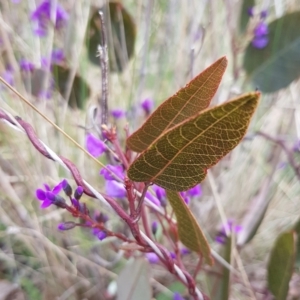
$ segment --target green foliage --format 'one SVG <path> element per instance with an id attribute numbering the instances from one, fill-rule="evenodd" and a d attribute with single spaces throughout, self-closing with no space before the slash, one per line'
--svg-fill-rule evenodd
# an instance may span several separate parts
<path id="1" fill-rule="evenodd" d="M 247 27 L 250 17 L 248 13 L 248 9 L 255 6 L 255 0 L 243 0 L 243 2 L 241 8 L 240 14 L 239 27 L 240 33 L 244 33 L 247 28 Z"/>
<path id="2" fill-rule="evenodd" d="M 118 71 L 119 72 L 123 71 L 127 64 L 129 59 L 133 56 L 136 36 L 136 27 L 132 17 L 119 1 L 110 1 L 108 5 L 103 8 L 94 8 L 92 16 L 89 23 L 86 39 L 86 43 L 89 60 L 94 64 L 100 67 L 99 55 L 97 57 L 98 50 L 98 46 L 101 45 L 102 35 L 101 28 L 101 24 L 98 13 L 99 9 L 103 9 L 105 19 L 107 23 L 107 32 L 110 70 L 114 72 Z"/>
<path id="3" fill-rule="evenodd" d="M 246 132 L 251 118 L 257 106 L 260 95 L 259 93 L 249 93 L 231 101 L 211 109 L 206 110 L 168 130 L 133 162 L 128 171 L 128 176 L 131 180 L 139 182 L 152 182 L 164 188 L 177 191 L 181 191 L 186 190 L 194 186 L 205 178 L 207 169 L 214 165 L 240 142 Z M 157 118 L 156 124 L 160 124 L 161 119 Z"/>
<path id="4" fill-rule="evenodd" d="M 275 297 L 276 300 L 286 300 L 288 292 L 289 286 L 289 282 L 293 273 L 294 262 L 295 258 L 295 236 L 293 231 L 289 231 L 281 234 L 277 239 L 273 247 L 269 261 L 268 266 L 268 276 L 267 280 L 269 289 Z"/>
<path id="5" fill-rule="evenodd" d="M 131 259 L 127 264 L 120 274 L 117 279 L 117 287 L 118 285 L 117 294 L 117 300 L 125 300 L 123 299 L 138 300 L 142 299 L 145 300 L 152 300 L 152 289 L 150 285 L 150 278 L 149 265 L 144 259 L 140 258 L 138 259 Z"/>
<path id="6" fill-rule="evenodd" d="M 41 292 L 34 284 L 31 280 L 25 277 L 22 277 L 21 282 L 20 282 L 23 292 L 24 290 L 27 296 L 27 299 L 36 300 L 42 299 L 42 295 Z"/>
<path id="7" fill-rule="evenodd" d="M 152 144 L 153 144 L 163 135 L 165 131 L 172 128 L 178 124 L 195 115 L 209 106 L 212 98 L 216 92 L 221 80 L 227 66 L 227 61 L 226 57 L 222 57 L 212 65 L 197 76 L 185 87 L 165 101 L 157 108 L 143 125 L 143 126 L 131 135 L 127 140 L 127 145 L 132 151 L 141 152 L 148 148 Z"/>
<path id="8" fill-rule="evenodd" d="M 83 78 L 80 75 L 76 74 L 74 78 L 68 99 L 68 103 L 70 107 L 82 109 L 86 106 L 85 105 L 86 100 L 90 95 L 90 88 Z M 71 71 L 68 67 L 64 67 L 60 65 L 53 65 L 52 70 L 56 87 L 63 97 L 66 96 L 68 89 L 67 85 L 70 79 Z"/>
<path id="9" fill-rule="evenodd" d="M 192 250 L 202 255 L 207 263 L 210 265 L 213 265 L 213 258 L 211 257 L 210 248 L 208 243 L 197 221 L 184 201 L 178 193 L 173 191 L 167 191 L 167 197 L 173 209 L 176 216 L 178 227 L 178 233 L 180 241 L 187 247 Z"/>
<path id="10" fill-rule="evenodd" d="M 249 43 L 245 52 L 243 66 L 249 78 L 257 88 L 258 87 L 261 91 L 269 93 L 277 91 L 288 86 L 289 84 L 300 76 L 300 58 L 299 54 L 300 50 L 300 11 L 287 14 L 280 18 L 275 20 L 269 24 L 269 43 L 264 49 L 256 49 Z"/>

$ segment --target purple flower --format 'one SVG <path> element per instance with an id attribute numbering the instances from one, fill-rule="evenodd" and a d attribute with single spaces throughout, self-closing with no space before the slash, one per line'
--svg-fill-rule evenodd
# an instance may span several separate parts
<path id="1" fill-rule="evenodd" d="M 54 49 L 51 54 L 51 64 L 59 64 L 64 61 L 65 57 L 64 53 L 62 49 Z"/>
<path id="2" fill-rule="evenodd" d="M 197 197 L 201 197 L 202 195 L 202 189 L 200 184 L 199 184 L 195 186 L 194 187 L 187 191 L 187 194 L 192 197 L 199 196 Z"/>
<path id="3" fill-rule="evenodd" d="M 267 24 L 262 21 L 255 27 L 254 32 L 254 37 L 252 41 L 252 46 L 258 49 L 262 49 L 266 47 L 269 41 L 268 35 L 269 31 Z"/>
<path id="4" fill-rule="evenodd" d="M 248 16 L 253 17 L 254 15 L 254 7 L 248 7 L 247 12 Z"/>
<path id="5" fill-rule="evenodd" d="M 142 109 L 145 111 L 146 115 L 149 115 L 152 110 L 154 106 L 154 101 L 151 99 L 149 98 L 147 98 L 143 100 L 141 104 Z"/>
<path id="6" fill-rule="evenodd" d="M 176 292 L 175 292 L 173 296 L 173 300 L 184 300 L 184 299 L 181 295 L 180 293 Z"/>
<path id="7" fill-rule="evenodd" d="M 52 10 L 56 10 L 54 11 L 55 17 L 55 28 L 58 29 L 62 27 L 68 19 L 68 14 L 60 4 L 56 2 L 57 6 L 53 7 L 54 1 L 50 0 L 45 0 L 40 3 L 40 4 L 36 9 L 31 15 L 31 20 L 36 22 L 36 28 L 34 28 L 34 32 L 39 36 L 45 36 L 47 33 L 47 27 L 49 22 L 50 24 L 51 18 Z"/>
<path id="8" fill-rule="evenodd" d="M 92 156 L 97 157 L 107 150 L 107 147 L 104 142 L 97 138 L 93 135 L 92 134 L 88 134 L 86 137 L 86 148 L 87 150 Z"/>
<path id="9" fill-rule="evenodd" d="M 221 244 L 225 244 L 227 237 L 227 232 L 232 233 L 232 232 L 236 234 L 240 232 L 242 230 L 242 226 L 234 224 L 233 220 L 229 220 L 228 219 L 227 224 L 223 225 L 221 229 L 217 235 L 215 239 L 215 241 Z"/>
<path id="10" fill-rule="evenodd" d="M 111 111 L 111 115 L 116 119 L 119 119 L 125 116 L 125 111 L 121 109 L 116 109 Z"/>
<path id="11" fill-rule="evenodd" d="M 252 41 L 251 43 L 253 47 L 258 48 L 256 49 L 261 49 L 265 48 L 268 44 L 269 40 L 268 36 L 255 36 Z"/>
<path id="12" fill-rule="evenodd" d="M 25 59 L 21 59 L 19 63 L 20 67 L 21 70 L 27 72 L 33 72 L 35 68 L 34 64 L 29 61 Z"/>
<path id="13" fill-rule="evenodd" d="M 109 196 L 119 198 L 123 198 L 127 195 L 126 190 L 124 184 L 114 180 L 108 180 L 105 182 L 105 186 L 106 194 Z"/>
<path id="14" fill-rule="evenodd" d="M 107 233 L 104 231 L 102 230 L 98 232 L 97 235 L 97 236 L 100 241 L 104 240 L 107 236 Z"/>
<path id="15" fill-rule="evenodd" d="M 269 32 L 268 25 L 265 23 L 261 21 L 255 28 L 254 31 L 254 35 L 258 37 L 261 36 L 267 35 Z"/>
<path id="16" fill-rule="evenodd" d="M 262 10 L 260 14 L 260 17 L 262 20 L 266 18 L 268 14 L 268 11 L 266 10 Z"/>
<path id="17" fill-rule="evenodd" d="M 116 178 L 112 175 L 115 174 L 118 178 L 123 179 L 124 179 L 124 171 L 122 166 L 120 165 L 107 165 L 106 168 L 101 169 L 100 174 L 101 175 L 107 180 L 116 180 Z"/>
<path id="18" fill-rule="evenodd" d="M 146 258 L 150 264 L 155 264 L 159 262 L 159 258 L 156 253 L 150 252 L 151 253 L 146 253 Z"/>
<path id="19" fill-rule="evenodd" d="M 163 198 L 166 198 L 166 193 L 165 189 L 161 188 L 160 186 L 154 185 L 153 184 L 153 189 L 156 194 L 157 197 L 159 201 L 162 201 Z"/>
<path id="20" fill-rule="evenodd" d="M 41 201 L 42 201 L 41 208 L 46 208 L 50 206 L 52 204 L 57 204 L 59 205 L 61 203 L 54 203 L 58 201 L 63 201 L 59 198 L 54 197 L 59 194 L 59 193 L 62 189 L 62 182 L 59 182 L 51 191 L 51 188 L 46 184 L 44 184 L 44 190 L 42 189 L 37 189 L 36 192 L 36 198 Z"/>
<path id="21" fill-rule="evenodd" d="M 15 84 L 14 83 L 14 75 L 13 71 L 11 67 L 9 67 L 1 74 L 3 75 L 1 75 L 6 82 L 11 85 Z"/>
<path id="22" fill-rule="evenodd" d="M 161 201 L 160 201 L 155 197 L 148 191 L 146 193 L 146 198 L 156 205 L 159 206 L 161 205 Z"/>
<path id="23" fill-rule="evenodd" d="M 182 249 L 181 247 L 180 253 L 181 251 L 181 255 L 186 255 L 191 253 L 191 251 L 187 248 L 183 247 Z"/>
<path id="24" fill-rule="evenodd" d="M 151 228 L 152 230 L 153 235 L 155 235 L 157 231 L 158 227 L 158 225 L 157 221 L 153 221 L 152 224 Z"/>
<path id="25" fill-rule="evenodd" d="M 57 228 L 62 231 L 64 231 L 72 229 L 77 226 L 76 223 L 69 221 L 68 222 L 60 223 Z"/>
<path id="26" fill-rule="evenodd" d="M 74 197 L 77 201 L 80 200 L 81 196 L 82 196 L 84 191 L 82 187 L 80 186 L 78 186 L 75 191 L 74 196 Z"/>

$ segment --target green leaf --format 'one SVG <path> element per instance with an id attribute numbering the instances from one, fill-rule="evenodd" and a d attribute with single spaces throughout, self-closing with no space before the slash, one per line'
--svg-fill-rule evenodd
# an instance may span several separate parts
<path id="1" fill-rule="evenodd" d="M 297 235 L 296 250 L 296 265 L 299 270 L 300 266 L 300 218 L 295 225 L 294 228 L 294 229 Z"/>
<path id="2" fill-rule="evenodd" d="M 73 80 L 71 91 L 70 95 L 68 99 L 68 103 L 71 107 L 75 108 L 84 109 L 86 100 L 90 95 L 91 91 L 89 86 L 86 82 L 80 75 L 76 74 Z M 52 71 L 56 87 L 62 96 L 65 97 L 65 96 L 70 78 L 70 74 L 71 70 L 67 67 L 59 65 L 52 65 Z"/>
<path id="3" fill-rule="evenodd" d="M 139 130 L 132 134 L 127 140 L 127 146 L 132 150 L 138 152 L 142 152 L 152 144 L 160 137 L 162 133 L 203 110 L 208 107 L 219 85 L 227 65 L 227 61 L 226 57 L 222 57 L 192 80 L 192 81 L 163 103 L 156 109 Z"/>
<path id="4" fill-rule="evenodd" d="M 148 300 L 152 300 L 152 289 L 150 283 L 150 278 L 149 265 L 142 257 L 137 259 L 131 259 L 127 264 L 120 274 L 117 279 L 117 300 L 141 300 L 139 299 Z"/>
<path id="5" fill-rule="evenodd" d="M 161 137 L 139 156 L 131 165 L 128 171 L 128 176 L 132 181 L 141 182 L 152 182 L 166 189 L 178 191 L 186 190 L 196 185 L 204 179 L 208 169 L 214 165 L 240 142 L 246 132 L 248 126 L 251 118 L 257 106 L 260 95 L 257 91 L 242 96 L 236 99 L 211 109 L 208 109 L 189 119 L 164 133 Z"/>
<path id="6" fill-rule="evenodd" d="M 276 241 L 271 253 L 270 259 L 268 265 L 268 277 L 267 279 L 268 283 L 268 287 L 274 296 L 276 300 L 286 300 L 288 292 L 289 286 L 289 282 L 293 273 L 293 269 L 295 256 L 295 245 L 294 232 L 290 231 L 291 232 L 286 232 L 280 235 Z"/>
<path id="7" fill-rule="evenodd" d="M 195 218 L 188 207 L 185 202 L 178 193 L 173 191 L 167 190 L 167 197 L 173 209 L 176 216 L 178 228 L 178 233 L 180 241 L 187 247 L 191 250 L 201 254 L 209 265 L 213 265 L 213 259 L 211 255 L 210 247 Z"/>
<path id="8" fill-rule="evenodd" d="M 275 20 L 269 24 L 269 32 L 268 36 L 269 40 L 269 44 L 263 49 L 256 49 L 249 43 L 244 56 L 243 66 L 253 84 L 261 90 L 261 91 L 269 93 L 277 91 L 288 86 L 289 84 L 300 76 L 300 11 L 287 14 L 280 18 Z"/>
<path id="9" fill-rule="evenodd" d="M 132 56 L 134 52 L 136 33 L 136 27 L 132 17 L 119 1 L 110 1 L 109 4 L 101 8 L 100 9 L 103 10 L 104 16 L 107 26 L 107 33 L 110 70 L 114 72 L 118 71 L 119 72 L 123 71 L 129 60 Z M 87 47 L 89 60 L 94 64 L 100 67 L 99 57 L 97 56 L 98 50 L 98 45 L 101 45 L 102 38 L 101 25 L 98 12 L 99 8 L 95 8 L 89 23 L 86 38 L 86 45 Z"/>
<path id="10" fill-rule="evenodd" d="M 240 16 L 239 25 L 240 33 L 244 33 L 246 31 L 250 17 L 248 13 L 248 9 L 255 6 L 255 0 L 243 0 L 242 6 L 241 7 Z"/>

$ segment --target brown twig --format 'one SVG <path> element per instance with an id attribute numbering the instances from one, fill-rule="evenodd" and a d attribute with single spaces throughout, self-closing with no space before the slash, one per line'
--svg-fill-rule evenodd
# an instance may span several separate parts
<path id="1" fill-rule="evenodd" d="M 101 24 L 101 43 L 98 48 L 100 60 L 101 69 L 102 83 L 102 92 L 101 97 L 99 100 L 99 105 L 101 112 L 101 125 L 105 124 L 106 125 L 107 125 L 108 119 L 108 72 L 109 74 L 108 65 L 108 58 L 107 41 L 106 28 L 105 24 L 104 15 L 102 11 L 99 11 L 99 15 Z"/>

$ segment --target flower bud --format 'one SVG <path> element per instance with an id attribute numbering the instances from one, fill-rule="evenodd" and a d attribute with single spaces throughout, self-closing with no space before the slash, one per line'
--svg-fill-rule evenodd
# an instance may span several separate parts
<path id="1" fill-rule="evenodd" d="M 75 191 L 74 196 L 74 197 L 76 200 L 80 200 L 80 199 L 83 194 L 83 190 L 84 192 L 83 187 L 79 186 L 78 186 Z"/>
<path id="2" fill-rule="evenodd" d="M 66 195 L 70 197 L 72 194 L 72 189 L 70 185 L 69 184 L 65 178 L 62 182 L 62 187 Z"/>
<path id="3" fill-rule="evenodd" d="M 57 228 L 62 231 L 64 231 L 72 229 L 75 227 L 76 227 L 76 223 L 75 223 L 71 221 L 67 221 L 69 222 L 60 223 Z"/>

